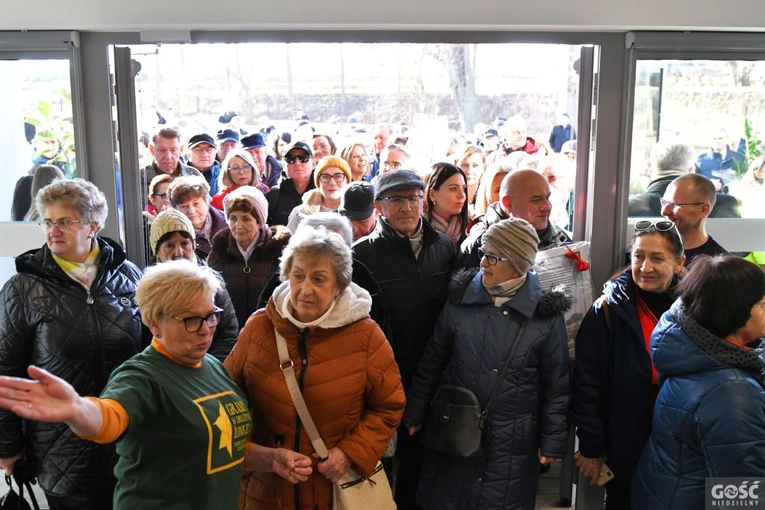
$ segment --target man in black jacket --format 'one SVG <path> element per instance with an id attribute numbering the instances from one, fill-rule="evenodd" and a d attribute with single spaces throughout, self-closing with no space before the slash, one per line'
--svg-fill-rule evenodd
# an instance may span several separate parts
<path id="1" fill-rule="evenodd" d="M 436 320 L 445 303 L 454 255 L 452 242 L 447 236 L 437 231 L 421 216 L 423 202 L 424 182 L 413 172 L 406 169 L 379 175 L 375 196 L 375 207 L 379 215 L 377 227 L 372 233 L 356 242 L 353 247 L 353 255 L 368 268 L 381 289 L 384 304 L 391 313 L 394 333 L 390 341 L 401 373 L 403 385 L 407 389 L 426 343 L 432 334 Z M 399 509 L 416 509 L 415 496 L 423 455 L 418 436 L 410 436 L 405 428 L 399 429 L 397 455 L 400 463 L 395 488 L 395 498 Z"/>
<path id="2" fill-rule="evenodd" d="M 515 217 L 526 220 L 534 227 L 539 238 L 538 251 L 554 248 L 571 241 L 567 233 L 549 220 L 552 205 L 549 199 L 551 193 L 546 179 L 539 173 L 533 170 L 518 170 L 509 174 L 503 179 L 500 190 L 500 200 L 489 206 L 485 215 L 480 217 L 468 227 L 468 235 L 461 245 L 458 255 L 458 266 L 466 269 L 479 267 L 480 261 L 477 250 L 481 247 L 483 235 L 489 226 L 510 217 Z"/>
<path id="3" fill-rule="evenodd" d="M 286 166 L 286 173 L 283 172 L 278 184 L 271 189 L 265 196 L 269 205 L 267 224 L 271 226 L 280 225 L 287 225 L 289 216 L 293 209 L 302 203 L 302 196 L 306 191 L 315 188 L 313 176 L 313 153 L 311 148 L 306 142 L 298 140 L 289 145 L 285 152 L 284 158 Z"/>

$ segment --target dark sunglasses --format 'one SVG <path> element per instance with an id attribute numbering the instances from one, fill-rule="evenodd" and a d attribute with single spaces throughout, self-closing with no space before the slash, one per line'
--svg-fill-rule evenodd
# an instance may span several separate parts
<path id="1" fill-rule="evenodd" d="M 668 231 L 674 228 L 675 224 L 673 222 L 665 220 L 654 222 L 647 220 L 643 220 L 635 223 L 635 231 L 645 231 L 651 229 L 652 227 L 657 231 L 663 232 Z"/>
<path id="2" fill-rule="evenodd" d="M 310 160 L 310 156 L 306 154 L 301 154 L 303 155 L 288 155 L 284 157 L 285 161 L 289 164 L 293 164 L 297 160 L 298 160 L 302 163 L 306 163 Z"/>

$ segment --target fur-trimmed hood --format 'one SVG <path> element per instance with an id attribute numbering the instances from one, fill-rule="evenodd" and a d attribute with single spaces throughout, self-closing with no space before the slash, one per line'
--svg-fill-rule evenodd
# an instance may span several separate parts
<path id="1" fill-rule="evenodd" d="M 313 189 L 305 192 L 302 197 L 302 204 L 299 209 L 299 212 L 303 214 L 311 214 L 320 212 L 322 204 L 323 197 L 321 194 L 319 189 Z"/>
<path id="2" fill-rule="evenodd" d="M 522 285 L 515 297 L 502 306 L 510 306 L 530 317 L 534 315 L 547 318 L 567 311 L 572 306 L 572 299 L 563 290 L 555 288 L 547 291 L 542 290 L 535 272 L 529 272 L 526 282 Z M 456 305 L 479 305 L 492 303 L 491 297 L 483 286 L 481 273 L 479 269 L 472 268 L 458 271 L 452 276 L 449 286 L 449 302 Z M 535 305 L 533 309 L 523 305 L 528 302 Z"/>

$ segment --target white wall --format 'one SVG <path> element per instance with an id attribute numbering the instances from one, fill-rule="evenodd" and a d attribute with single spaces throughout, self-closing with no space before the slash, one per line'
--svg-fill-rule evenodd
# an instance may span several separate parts
<path id="1" fill-rule="evenodd" d="M 452 30 L 565 30 L 588 31 L 659 30 L 698 30 L 763 31 L 761 22 L 765 19 L 765 2 L 757 0 L 733 0 L 708 4 L 694 0 L 546 0 L 539 2 L 524 0 L 378 0 L 374 1 L 324 0 L 220 0 L 214 3 L 207 0 L 170 1 L 166 0 L 41 0 L 32 8 L 4 9 L 0 22 L 0 30 L 41 29 L 111 30 L 203 29 L 373 29 Z"/>

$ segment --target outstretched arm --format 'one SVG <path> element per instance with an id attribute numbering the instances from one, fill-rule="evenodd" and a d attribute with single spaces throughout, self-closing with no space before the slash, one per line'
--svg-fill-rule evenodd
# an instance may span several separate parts
<path id="1" fill-rule="evenodd" d="M 92 436 L 97 434 L 102 427 L 103 419 L 97 404 L 87 399 L 80 397 L 70 384 L 44 370 L 34 366 L 28 366 L 28 373 L 32 380 L 4 376 L 0 376 L 0 407 L 10 410 L 19 416 L 29 420 L 49 422 L 64 422 L 79 436 Z"/>

